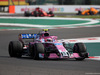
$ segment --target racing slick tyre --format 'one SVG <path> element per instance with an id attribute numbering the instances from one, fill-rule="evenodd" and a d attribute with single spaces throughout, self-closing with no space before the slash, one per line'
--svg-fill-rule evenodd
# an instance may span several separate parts
<path id="1" fill-rule="evenodd" d="M 39 53 L 44 53 L 44 47 L 42 43 L 36 43 L 33 45 L 28 46 L 31 47 L 29 49 L 31 56 L 34 60 L 38 60 L 39 58 Z"/>
<path id="2" fill-rule="evenodd" d="M 80 57 L 81 58 L 74 58 L 77 60 L 84 60 L 87 56 L 88 58 L 88 55 L 85 44 L 81 43 L 75 43 L 73 49 L 73 53 L 78 53 Z"/>
<path id="3" fill-rule="evenodd" d="M 48 14 L 52 15 L 49 17 L 54 17 L 54 15 L 52 11 L 48 11 L 50 12 Z"/>
<path id="4" fill-rule="evenodd" d="M 25 11 L 24 16 L 29 17 L 30 16 L 30 12 L 29 11 Z"/>
<path id="5" fill-rule="evenodd" d="M 10 57 L 21 57 L 22 55 L 23 48 L 23 44 L 19 41 L 11 41 L 9 44 L 9 48 L 8 49 Z"/>
<path id="6" fill-rule="evenodd" d="M 34 16 L 37 17 L 38 16 L 38 12 L 34 11 Z"/>

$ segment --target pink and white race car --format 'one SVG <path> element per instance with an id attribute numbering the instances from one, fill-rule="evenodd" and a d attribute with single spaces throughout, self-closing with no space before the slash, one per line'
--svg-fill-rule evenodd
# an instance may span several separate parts
<path id="1" fill-rule="evenodd" d="M 82 43 L 75 43 L 73 47 L 69 44 L 71 43 L 65 43 L 67 42 L 57 40 L 57 36 L 50 36 L 49 31 L 48 33 L 48 29 L 44 29 L 43 31 L 38 33 L 39 34 L 19 34 L 19 41 L 10 41 L 9 45 L 9 49 L 8 49 L 10 57 L 21 57 L 22 55 L 26 55 L 31 57 L 36 60 L 40 59 L 41 58 L 47 59 L 54 58 L 62 58 L 66 59 L 71 58 L 75 58 L 77 60 L 85 60 L 83 59 L 88 58 L 88 54 L 86 50 L 86 46 Z"/>

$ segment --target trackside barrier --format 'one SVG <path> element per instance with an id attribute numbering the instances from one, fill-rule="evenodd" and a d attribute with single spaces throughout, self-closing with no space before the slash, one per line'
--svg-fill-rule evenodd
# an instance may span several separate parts
<path id="1" fill-rule="evenodd" d="M 14 15 L 15 11 L 15 7 L 16 6 L 13 5 L 9 6 L 9 13 L 13 13 Z"/>
<path id="2" fill-rule="evenodd" d="M 82 10 L 83 11 L 88 9 L 92 7 L 98 10 L 100 10 L 100 5 L 33 5 L 25 6 L 27 5 L 19 6 L 16 5 L 15 8 L 15 13 L 23 13 L 27 10 L 33 11 L 36 7 L 39 7 L 45 10 L 46 11 L 52 10 L 54 13 L 78 13 L 79 10 Z"/>

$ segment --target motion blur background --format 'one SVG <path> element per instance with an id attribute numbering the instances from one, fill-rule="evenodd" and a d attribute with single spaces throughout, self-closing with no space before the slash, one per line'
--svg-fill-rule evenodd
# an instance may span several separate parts
<path id="1" fill-rule="evenodd" d="M 100 0 L 26 0 L 27 3 L 29 3 L 29 5 L 43 5 L 47 4 L 60 5 L 100 5 Z"/>
<path id="2" fill-rule="evenodd" d="M 100 5 L 100 0 L 0 0 L 0 12 L 8 12 L 8 7 L 11 5 L 20 5 L 18 6 L 25 5 Z"/>

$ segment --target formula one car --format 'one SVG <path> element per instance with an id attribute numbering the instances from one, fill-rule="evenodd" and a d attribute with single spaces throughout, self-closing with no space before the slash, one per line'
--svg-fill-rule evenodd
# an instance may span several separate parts
<path id="1" fill-rule="evenodd" d="M 38 7 L 33 11 L 32 12 L 27 10 L 27 11 L 24 12 L 24 15 L 27 16 L 32 16 L 39 17 L 37 16 L 42 17 L 46 16 L 49 17 L 54 17 L 54 15 L 52 11 L 47 12 L 49 13 L 46 12 L 41 8 Z"/>
<path id="2" fill-rule="evenodd" d="M 86 46 L 82 43 L 81 42 L 79 43 L 75 43 L 73 47 L 71 47 L 70 43 L 65 43 L 67 42 L 57 40 L 57 36 L 50 36 L 49 31 L 48 33 L 48 29 L 44 29 L 44 30 L 40 32 L 37 34 L 19 34 L 19 41 L 10 41 L 9 45 L 9 49 L 8 49 L 10 57 L 21 57 L 22 55 L 26 55 L 31 57 L 36 60 L 40 59 L 41 58 L 47 59 L 54 58 L 52 59 L 57 58 L 66 58 L 64 59 L 71 58 L 75 58 L 77 60 L 85 60 L 83 59 L 88 58 L 88 54 L 86 50 Z"/>
<path id="3" fill-rule="evenodd" d="M 93 15 L 100 14 L 100 11 L 99 11 L 96 9 L 92 7 L 91 8 L 86 10 L 82 11 L 79 10 L 77 15 Z"/>

